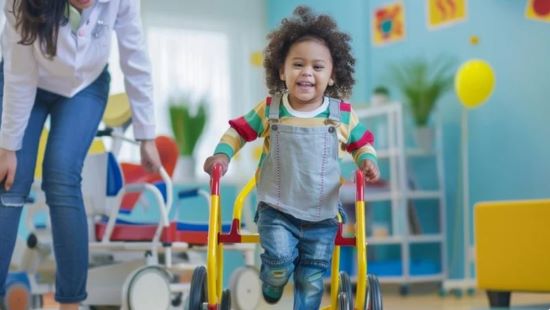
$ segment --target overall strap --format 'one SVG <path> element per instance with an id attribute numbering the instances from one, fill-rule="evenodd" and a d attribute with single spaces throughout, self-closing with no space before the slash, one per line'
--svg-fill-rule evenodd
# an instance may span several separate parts
<path id="1" fill-rule="evenodd" d="M 278 122 L 279 120 L 279 114 L 282 95 L 278 93 L 271 97 L 271 102 L 269 112 L 269 116 L 268 118 L 271 123 L 271 121 Z"/>
<path id="2" fill-rule="evenodd" d="M 341 116 L 340 109 L 340 100 L 335 98 L 329 97 L 329 120 L 338 123 L 340 123 Z"/>

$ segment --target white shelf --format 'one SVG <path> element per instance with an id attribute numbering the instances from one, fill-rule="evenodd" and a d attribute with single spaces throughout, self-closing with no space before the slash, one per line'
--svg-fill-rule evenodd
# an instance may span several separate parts
<path id="1" fill-rule="evenodd" d="M 364 194 L 366 203 L 371 202 L 390 201 L 393 199 L 442 199 L 444 194 L 440 191 L 435 190 L 433 191 L 419 191 L 417 190 L 407 191 L 405 195 L 401 192 L 392 192 L 388 189 L 376 189 L 370 188 L 366 185 Z M 340 200 L 344 203 L 353 203 L 355 200 L 355 187 L 350 185 L 345 185 L 341 187 L 340 194 Z"/>
<path id="2" fill-rule="evenodd" d="M 411 275 L 408 281 L 410 283 L 430 282 L 440 282 L 445 279 L 445 274 L 443 273 L 436 273 L 438 274 L 422 275 Z"/>
<path id="3" fill-rule="evenodd" d="M 389 236 L 387 237 L 368 237 L 367 240 L 367 245 L 382 245 L 399 244 L 403 242 L 403 238 L 399 236 Z"/>
<path id="4" fill-rule="evenodd" d="M 439 199 L 443 198 L 442 196 L 442 192 L 440 191 L 409 191 L 405 196 L 405 198 L 414 199 Z"/>
<path id="5" fill-rule="evenodd" d="M 409 157 L 425 157 L 436 156 L 436 150 L 426 150 L 418 148 L 410 148 L 405 150 L 405 155 Z M 378 159 L 388 159 L 392 157 L 398 156 L 400 153 L 397 148 L 387 148 L 385 149 L 377 150 L 376 153 Z M 352 156 L 347 156 L 342 159 L 342 161 L 348 163 L 353 162 Z"/>
<path id="6" fill-rule="evenodd" d="M 418 235 L 409 235 L 407 241 L 410 243 L 436 243 L 444 241 L 442 234 L 420 234 Z M 367 245 L 384 245 L 399 244 L 405 240 L 402 236 L 397 236 L 393 236 L 381 237 L 367 237 Z"/>
<path id="7" fill-rule="evenodd" d="M 405 155 L 409 157 L 423 157 L 436 156 L 436 151 L 432 149 L 433 150 L 426 150 L 419 148 L 409 148 L 405 150 Z M 395 148 L 385 148 L 387 149 L 377 150 L 377 158 L 380 159 L 387 159 L 393 156 L 397 156 L 400 154 L 399 149 Z"/>
<path id="8" fill-rule="evenodd" d="M 444 241 L 443 236 L 442 234 L 422 234 L 418 235 L 413 235 L 408 237 L 408 242 L 411 243 L 433 243 L 442 242 Z"/>
<path id="9" fill-rule="evenodd" d="M 386 201 L 389 206 L 388 230 L 393 233 L 386 237 L 368 237 L 366 241 L 369 246 L 391 245 L 400 248 L 400 266 L 403 273 L 397 276 L 380 276 L 380 281 L 384 283 L 392 283 L 405 284 L 419 282 L 429 282 L 442 281 L 447 277 L 446 230 L 445 222 L 446 214 L 442 155 L 441 126 L 439 122 L 435 127 L 435 142 L 433 147 L 427 150 L 417 147 L 408 147 L 404 140 L 405 133 L 402 106 L 399 102 L 375 107 L 358 108 L 355 111 L 360 121 L 364 121 L 367 126 L 374 124 L 372 120 L 376 120 L 376 128 L 383 136 L 380 145 L 385 145 L 384 149 L 377 149 L 377 156 L 380 162 L 388 168 L 385 176 L 387 185 L 383 187 L 365 186 L 365 199 L 366 203 Z M 416 204 L 417 200 L 434 200 L 438 202 L 437 217 L 439 232 L 415 235 L 409 233 L 410 217 L 416 214 L 406 212 L 412 200 Z M 417 158 L 434 161 L 438 184 L 434 190 L 410 190 L 409 185 L 409 171 L 406 166 L 415 164 Z M 422 275 L 411 274 L 411 262 L 418 257 L 411 256 L 411 245 L 419 244 L 437 244 L 438 258 L 434 263 L 441 267 L 434 274 Z M 351 184 L 345 184 L 340 191 L 340 198 L 343 203 L 354 203 L 355 197 L 355 186 Z M 423 208 L 417 208 L 415 213 L 428 212 Z M 352 157 L 348 157 L 343 161 L 350 162 Z"/>

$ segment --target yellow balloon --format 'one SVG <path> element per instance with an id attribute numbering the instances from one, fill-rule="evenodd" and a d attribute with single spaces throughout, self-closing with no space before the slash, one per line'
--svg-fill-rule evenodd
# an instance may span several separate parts
<path id="1" fill-rule="evenodd" d="M 455 75 L 455 90 L 459 99 L 464 106 L 468 108 L 475 108 L 481 105 L 489 98 L 493 91 L 495 83 L 495 76 L 491 67 L 487 62 L 477 59 L 470 60 L 462 64 Z"/>

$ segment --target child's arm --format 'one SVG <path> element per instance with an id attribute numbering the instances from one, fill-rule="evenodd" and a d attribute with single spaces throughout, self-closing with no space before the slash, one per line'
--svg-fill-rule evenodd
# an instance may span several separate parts
<path id="1" fill-rule="evenodd" d="M 229 121 L 230 127 L 225 133 L 220 140 L 214 151 L 214 155 L 209 157 L 205 162 L 203 168 L 205 172 L 210 173 L 214 164 L 218 163 L 222 165 L 223 169 L 222 173 L 225 174 L 227 170 L 230 160 L 244 145 L 247 142 L 255 140 L 256 138 L 265 136 L 265 129 L 267 126 L 268 121 L 266 115 L 266 102 L 265 100 L 261 102 L 252 110 L 245 115 Z"/>
<path id="2" fill-rule="evenodd" d="M 360 122 L 355 112 L 351 109 L 350 114 L 348 131 L 349 135 L 347 141 L 346 150 L 351 153 L 356 164 L 363 172 L 367 181 L 372 182 L 376 181 L 379 177 L 379 169 L 378 169 L 376 152 L 373 146 L 374 141 L 374 137 L 372 133 L 366 129 L 364 125 Z"/>

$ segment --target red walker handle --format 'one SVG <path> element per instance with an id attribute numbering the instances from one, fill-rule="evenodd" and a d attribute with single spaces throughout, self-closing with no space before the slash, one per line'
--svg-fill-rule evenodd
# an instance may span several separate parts
<path id="1" fill-rule="evenodd" d="M 219 189 L 220 181 L 222 174 L 222 170 L 223 168 L 221 164 L 215 164 L 212 169 L 211 176 L 211 180 L 210 184 L 211 190 L 211 195 L 218 195 L 218 197 L 220 192 Z"/>
<path id="2" fill-rule="evenodd" d="M 365 182 L 363 174 L 361 170 L 357 168 L 355 177 L 356 189 L 356 201 L 363 201 L 364 199 L 364 190 Z"/>

